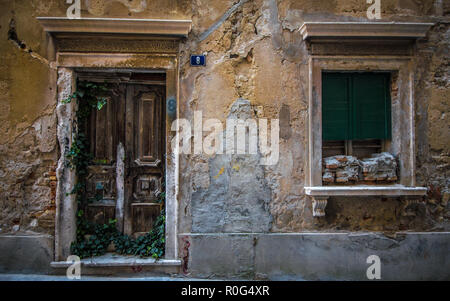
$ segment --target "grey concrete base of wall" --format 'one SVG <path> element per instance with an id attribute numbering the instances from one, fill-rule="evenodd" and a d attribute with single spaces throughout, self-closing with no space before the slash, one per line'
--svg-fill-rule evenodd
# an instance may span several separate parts
<path id="1" fill-rule="evenodd" d="M 434 232 L 432 233 L 397 233 L 393 239 L 380 234 L 372 233 L 324 233 L 280 234 L 183 234 L 183 241 L 189 240 L 189 251 L 188 270 L 191 277 L 244 278 L 248 279 L 291 280 L 367 280 L 367 269 L 374 263 L 367 263 L 367 258 L 371 255 L 376 255 L 380 258 L 381 280 L 450 280 L 450 232 Z"/>
<path id="2" fill-rule="evenodd" d="M 50 262 L 52 262 L 54 254 L 54 239 L 52 236 L 44 235 L 29 236 L 21 235 L 0 235 L 0 273 L 30 273 L 47 274 L 51 272 Z"/>
<path id="3" fill-rule="evenodd" d="M 184 240 L 189 240 L 189 248 L 188 271 L 191 277 L 208 278 L 228 278 L 286 280 L 367 280 L 366 273 L 371 263 L 367 263 L 367 258 L 371 255 L 377 255 L 381 261 L 381 280 L 450 280 L 450 232 L 434 232 L 432 233 L 399 233 L 393 238 L 374 233 L 323 233 L 265 234 L 183 234 Z M 53 249 L 54 243 L 53 236 L 38 236 L 0 235 L 0 273 L 32 273 L 47 274 L 52 272 Z"/>

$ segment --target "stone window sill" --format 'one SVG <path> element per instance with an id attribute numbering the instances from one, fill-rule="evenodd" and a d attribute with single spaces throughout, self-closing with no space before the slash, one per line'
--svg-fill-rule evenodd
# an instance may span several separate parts
<path id="1" fill-rule="evenodd" d="M 325 186 L 305 187 L 305 194 L 313 198 L 313 216 L 317 217 L 324 216 L 328 198 L 335 196 L 372 196 L 395 197 L 418 198 L 424 196 L 427 192 L 427 188 L 423 187 L 407 187 L 403 185 L 376 186 L 360 185 L 356 185 L 354 186 Z"/>

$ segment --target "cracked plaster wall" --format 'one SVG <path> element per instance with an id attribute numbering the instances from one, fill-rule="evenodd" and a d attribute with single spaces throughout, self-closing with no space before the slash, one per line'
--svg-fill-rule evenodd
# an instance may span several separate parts
<path id="1" fill-rule="evenodd" d="M 311 201 L 304 196 L 308 89 L 308 59 L 306 47 L 297 30 L 304 21 L 366 21 L 367 1 L 359 0 L 247 0 L 200 0 L 82 1 L 82 17 L 193 19 L 192 31 L 180 48 L 180 117 L 192 120 L 194 110 L 202 110 L 204 118 L 216 118 L 225 123 L 233 104 L 240 98 L 249 100 L 252 110 L 260 117 L 280 119 L 280 160 L 276 166 L 255 166 L 253 160 L 243 160 L 238 171 L 233 168 L 238 158 L 227 159 L 202 155 L 183 155 L 180 160 L 179 213 L 179 232 L 249 232 L 348 231 L 449 230 L 449 206 L 448 201 L 450 152 L 448 87 L 449 83 L 449 5 L 442 1 L 382 0 L 382 21 L 435 22 L 427 41 L 418 42 L 414 60 L 416 117 L 417 184 L 431 188 L 425 203 L 405 208 L 400 199 L 364 198 L 333 199 L 329 202 L 326 218 L 312 218 Z M 0 1 L 0 129 L 0 233 L 27 232 L 54 233 L 54 211 L 51 183 L 54 167 L 58 159 L 58 149 L 56 137 L 56 70 L 46 59 L 47 40 L 35 16 L 65 16 L 66 1 Z M 195 68 L 189 66 L 189 54 L 207 53 L 207 67 Z M 22 47 L 8 38 L 12 19 L 17 37 L 26 47 Z M 240 207 L 250 207 L 248 215 L 233 212 Z M 261 199 L 264 206 L 251 203 Z M 208 218 L 201 219 L 206 208 Z M 217 177 L 222 167 L 225 171 Z M 245 182 L 249 187 L 241 189 Z M 223 210 L 225 204 L 230 211 Z M 139 67 L 136 61 L 132 67 Z"/>
<path id="2" fill-rule="evenodd" d="M 332 198 L 329 202 L 326 217 L 318 219 L 312 218 L 311 201 L 303 195 L 307 141 L 308 61 L 306 46 L 296 30 L 306 21 L 366 21 L 366 1 L 231 1 L 227 7 L 211 5 L 209 1 L 194 1 L 193 29 L 189 39 L 182 45 L 181 88 L 181 115 L 192 119 L 194 110 L 202 110 L 205 118 L 218 118 L 224 123 L 234 102 L 241 97 L 249 100 L 258 116 L 280 119 L 280 159 L 277 165 L 264 167 L 264 178 L 271 195 L 268 208 L 272 219 L 271 232 L 323 231 L 372 231 L 393 232 L 401 230 L 448 230 L 449 207 L 448 202 L 449 177 L 448 118 L 448 52 L 448 7 L 437 1 L 382 1 L 382 16 L 384 21 L 423 22 L 433 22 L 438 23 L 430 31 L 428 41 L 418 43 L 414 67 L 417 78 L 415 83 L 416 95 L 416 140 L 418 153 L 418 184 L 431 188 L 432 193 L 426 197 L 426 203 L 406 207 L 400 199 L 368 198 Z M 196 222 L 199 196 L 196 171 L 200 169 L 206 171 L 202 175 L 204 185 L 214 192 L 228 187 L 227 176 L 213 177 L 218 169 L 216 161 L 204 156 L 185 156 L 181 162 L 180 205 L 179 227 L 181 232 L 228 232 L 222 228 L 203 227 L 200 231 Z M 207 64 L 206 68 L 190 68 L 187 56 L 192 53 L 207 53 Z M 227 193 L 219 195 L 202 195 L 201 204 L 215 206 L 218 198 L 228 203 Z M 208 209 L 210 225 L 216 225 L 223 212 L 221 207 Z M 257 196 L 247 191 L 243 199 L 252 200 Z M 250 232 L 251 228 L 243 229 L 238 232 Z"/>

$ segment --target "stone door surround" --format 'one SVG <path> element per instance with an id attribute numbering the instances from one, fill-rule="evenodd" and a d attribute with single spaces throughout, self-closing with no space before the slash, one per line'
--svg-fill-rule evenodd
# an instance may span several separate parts
<path id="1" fill-rule="evenodd" d="M 49 38 L 48 56 L 57 70 L 57 92 L 58 139 L 61 150 L 57 169 L 58 181 L 56 203 L 55 261 L 65 261 L 70 254 L 70 245 L 75 238 L 76 230 L 76 199 L 70 193 L 76 180 L 74 171 L 65 166 L 65 157 L 70 148 L 72 137 L 76 130 L 76 103 L 62 104 L 61 101 L 67 98 L 73 91 L 79 71 L 103 71 L 164 72 L 166 76 L 166 191 L 166 260 L 178 260 L 177 247 L 177 231 L 178 157 L 169 145 L 173 135 L 170 130 L 170 125 L 178 116 L 178 72 L 179 66 L 178 51 L 180 39 L 187 36 L 191 28 L 191 20 L 118 19 L 106 18 L 73 19 L 54 17 L 37 17 Z"/>

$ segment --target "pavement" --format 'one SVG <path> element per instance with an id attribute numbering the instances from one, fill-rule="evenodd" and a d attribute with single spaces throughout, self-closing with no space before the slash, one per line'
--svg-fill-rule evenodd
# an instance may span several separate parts
<path id="1" fill-rule="evenodd" d="M 69 280 L 66 276 L 54 275 L 48 275 L 26 274 L 0 274 L 0 281 L 205 281 L 206 279 L 187 278 L 165 277 L 129 277 L 127 278 L 121 277 L 91 276 L 81 276 L 81 280 Z"/>

